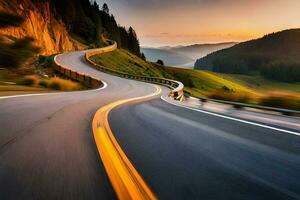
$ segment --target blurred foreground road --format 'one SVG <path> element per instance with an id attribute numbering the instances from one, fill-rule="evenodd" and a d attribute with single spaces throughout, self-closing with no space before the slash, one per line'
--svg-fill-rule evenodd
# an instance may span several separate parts
<path id="1" fill-rule="evenodd" d="M 148 102 L 117 108 L 110 115 L 110 123 L 117 139 L 125 152 L 136 168 L 141 174 L 157 196 L 162 199 L 271 199 L 300 199 L 300 136 L 286 133 L 220 117 L 171 105 L 160 100 L 153 100 Z"/>
<path id="2" fill-rule="evenodd" d="M 158 98 L 144 103 L 125 105 L 112 111 L 109 116 L 111 128 L 122 148 L 132 163 L 159 199 L 300 199 L 300 140 L 299 136 L 272 129 L 266 128 L 176 106 Z M 57 60 L 77 71 L 92 75 L 99 78 L 107 83 L 107 88 L 90 91 L 74 92 L 57 94 L 0 99 L 0 199 L 115 199 L 116 197 L 107 177 L 96 148 L 91 128 L 91 122 L 93 115 L 99 107 L 114 101 L 153 93 L 155 89 L 152 85 L 111 76 L 98 71 L 86 64 L 83 58 L 84 52 L 75 52 L 59 56 Z M 299 133 L 297 126 L 275 124 L 270 121 L 263 121 L 266 125 Z M 289 121 L 289 117 L 279 117 L 265 114 L 265 118 L 279 119 L 277 121 Z M 163 88 L 163 95 L 168 94 L 168 89 Z M 294 123 L 300 122 L 298 119 L 292 119 Z M 249 112 L 250 117 L 258 114 Z"/>

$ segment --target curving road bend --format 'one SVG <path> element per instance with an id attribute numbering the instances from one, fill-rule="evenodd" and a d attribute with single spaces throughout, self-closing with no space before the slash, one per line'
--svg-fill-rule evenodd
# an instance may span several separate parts
<path id="1" fill-rule="evenodd" d="M 107 83 L 107 88 L 90 91 L 74 92 L 54 94 L 39 96 L 32 96 L 4 99 L 0 99 L 0 199 L 112 199 L 116 198 L 102 165 L 94 140 L 91 128 L 91 121 L 96 110 L 100 107 L 116 100 L 153 93 L 155 89 L 152 85 L 119 78 L 102 73 L 90 67 L 83 59 L 84 51 L 65 54 L 58 57 L 58 61 L 77 71 L 99 78 Z"/>
<path id="2" fill-rule="evenodd" d="M 114 109 L 109 116 L 110 126 L 119 143 L 129 159 L 159 199 L 300 199 L 300 139 L 298 135 L 288 133 L 214 115 L 184 108 L 170 104 L 158 98 L 151 101 L 135 104 L 131 104 Z M 102 73 L 88 66 L 83 60 L 84 51 L 65 54 L 58 57 L 58 61 L 77 71 L 92 75 L 99 78 L 107 83 L 107 87 L 98 90 L 6 99 L 0 99 L 0 199 L 115 199 L 116 197 L 104 170 L 95 145 L 91 128 L 91 121 L 94 113 L 100 107 L 114 101 L 153 93 L 155 89 L 152 85 L 144 83 L 123 79 Z M 266 120 L 265 125 L 300 133 L 296 126 L 287 126 L 275 125 Z M 265 118 L 280 118 L 273 115 L 266 115 Z M 257 114 L 249 112 L 248 115 L 254 116 Z M 289 117 L 279 119 L 289 121 Z M 169 91 L 163 88 L 164 95 Z M 300 120 L 293 119 L 297 124 Z"/>

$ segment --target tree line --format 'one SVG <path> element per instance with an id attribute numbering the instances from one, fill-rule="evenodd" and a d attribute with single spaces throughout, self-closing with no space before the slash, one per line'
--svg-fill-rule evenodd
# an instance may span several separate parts
<path id="1" fill-rule="evenodd" d="M 100 7 L 96 1 L 92 2 L 88 0 L 49 0 L 56 16 L 57 17 L 63 20 L 63 21 L 67 26 L 67 28 L 70 33 L 80 37 L 88 44 L 93 44 L 96 46 L 102 46 L 104 42 L 103 38 L 107 38 L 113 40 L 117 42 L 119 48 L 125 49 L 140 57 L 144 58 L 144 55 L 140 51 L 139 41 L 136 34 L 134 29 L 132 27 L 126 28 L 121 26 L 117 23 L 113 14 L 111 14 L 109 9 L 106 3 L 105 3 Z"/>

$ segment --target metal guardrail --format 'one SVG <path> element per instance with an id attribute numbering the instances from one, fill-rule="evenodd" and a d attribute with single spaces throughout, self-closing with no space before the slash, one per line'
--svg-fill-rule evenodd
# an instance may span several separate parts
<path id="1" fill-rule="evenodd" d="M 182 101 L 184 98 L 184 94 L 183 90 L 184 86 L 181 82 L 169 79 L 162 78 L 156 77 L 143 76 L 130 74 L 111 69 L 98 64 L 94 62 L 90 59 L 90 57 L 107 52 L 109 52 L 117 49 L 117 43 L 114 41 L 109 41 L 110 45 L 110 46 L 96 50 L 90 50 L 86 51 L 85 58 L 87 62 L 91 64 L 97 69 L 103 72 L 120 77 L 135 80 L 151 83 L 153 83 L 165 86 L 171 89 L 169 96 L 173 97 L 174 99 Z"/>
<path id="2" fill-rule="evenodd" d="M 69 78 L 73 80 L 77 81 L 81 83 L 87 87 L 92 88 L 98 88 L 102 86 L 103 84 L 100 80 L 94 77 L 80 73 L 77 72 L 68 68 L 68 67 L 63 65 L 57 61 L 57 56 L 58 56 L 57 54 L 54 58 L 55 65 L 56 63 L 55 69 Z"/>
<path id="3" fill-rule="evenodd" d="M 198 97 L 192 97 L 198 99 L 202 102 L 206 102 L 208 101 L 225 104 L 231 105 L 240 108 L 251 108 L 263 110 L 269 111 L 278 112 L 285 114 L 292 115 L 300 115 L 300 111 L 287 109 L 282 108 L 278 108 L 266 106 L 257 105 L 244 103 L 228 101 L 223 100 L 213 99 L 202 97 L 204 98 Z M 190 96 L 187 96 L 187 98 L 190 98 Z"/>

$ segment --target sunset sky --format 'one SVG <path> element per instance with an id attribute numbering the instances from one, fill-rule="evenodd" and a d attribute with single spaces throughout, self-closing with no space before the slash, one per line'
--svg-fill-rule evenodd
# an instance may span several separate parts
<path id="1" fill-rule="evenodd" d="M 300 27 L 300 0 L 143 0 L 97 0 L 100 5 L 106 2 L 119 23 L 126 26 L 133 26 L 137 33 L 142 46 L 149 46 L 180 45 L 198 43 L 210 43 L 230 41 L 244 41 L 262 36 L 267 33 L 273 32 L 285 29 Z"/>

